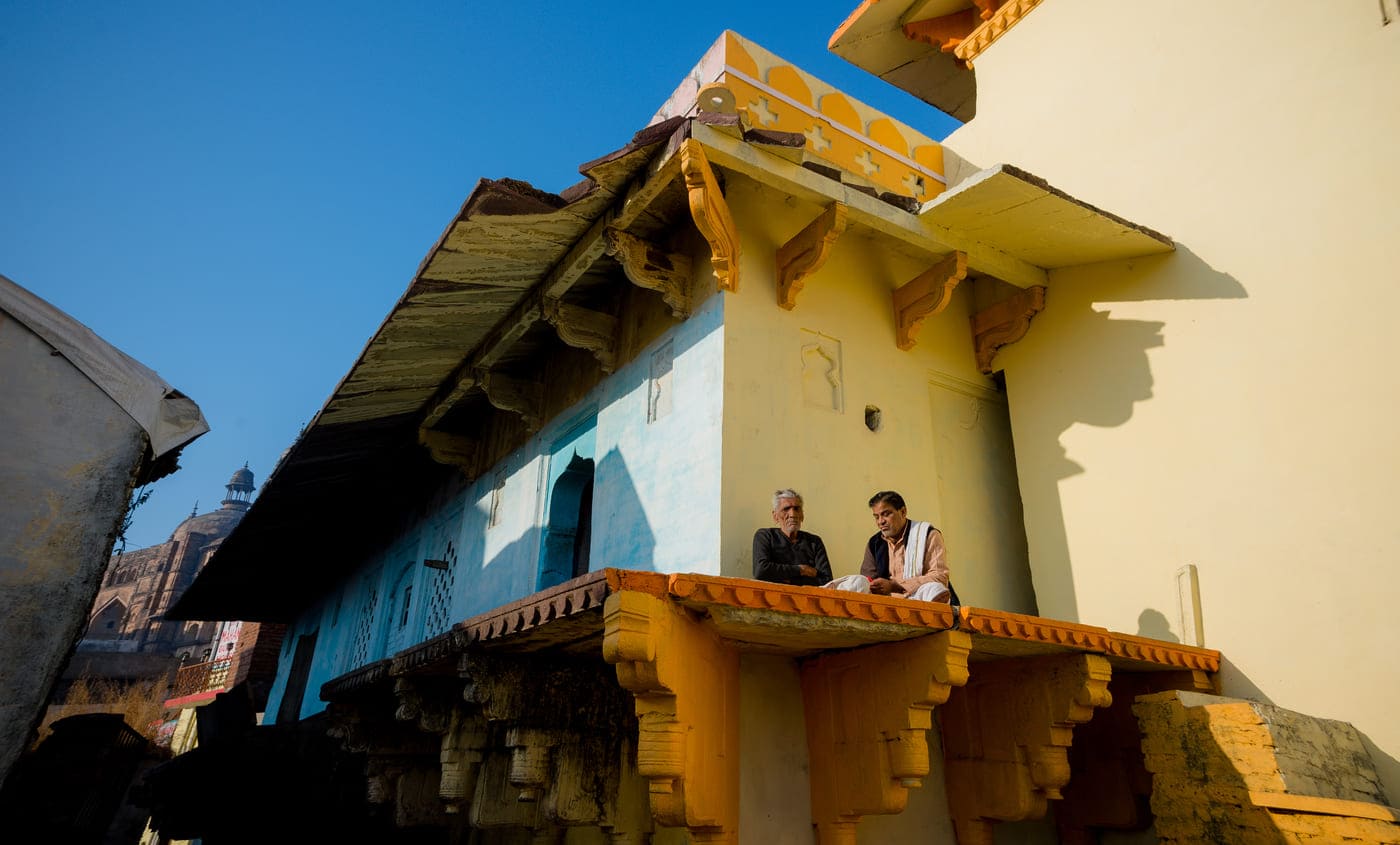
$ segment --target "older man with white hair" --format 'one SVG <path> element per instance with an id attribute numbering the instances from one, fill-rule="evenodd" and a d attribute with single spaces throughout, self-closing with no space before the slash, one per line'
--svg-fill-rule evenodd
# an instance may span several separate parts
<path id="1" fill-rule="evenodd" d="M 832 572 L 826 550 L 820 536 L 799 530 L 804 519 L 803 498 L 794 490 L 787 488 L 774 492 L 772 515 L 776 527 L 758 529 L 753 538 L 753 574 L 757 580 L 801 586 L 824 586 L 832 580 Z"/>

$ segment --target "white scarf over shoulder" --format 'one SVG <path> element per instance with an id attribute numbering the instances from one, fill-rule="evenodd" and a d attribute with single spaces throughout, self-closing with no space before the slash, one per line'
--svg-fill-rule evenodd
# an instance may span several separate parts
<path id="1" fill-rule="evenodd" d="M 931 534 L 931 523 L 911 521 L 907 537 L 903 565 L 903 579 L 909 579 L 922 575 L 923 561 L 927 548 L 928 539 Z"/>

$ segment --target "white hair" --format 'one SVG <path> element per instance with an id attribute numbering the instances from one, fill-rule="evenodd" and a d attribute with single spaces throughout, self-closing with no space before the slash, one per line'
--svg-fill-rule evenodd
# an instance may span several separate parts
<path id="1" fill-rule="evenodd" d="M 772 503 L 772 509 L 776 511 L 779 508 L 781 499 L 794 499 L 799 505 L 803 504 L 803 499 L 801 495 L 791 488 L 785 488 L 774 491 Z"/>

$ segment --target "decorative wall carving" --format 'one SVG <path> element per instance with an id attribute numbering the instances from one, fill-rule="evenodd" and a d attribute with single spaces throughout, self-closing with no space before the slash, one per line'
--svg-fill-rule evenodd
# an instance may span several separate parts
<path id="1" fill-rule="evenodd" d="M 801 378 L 805 405 L 841 412 L 843 408 L 843 380 L 841 346 L 840 341 L 817 332 L 803 329 L 801 333 L 801 359 L 802 363 Z"/>
<path id="2" fill-rule="evenodd" d="M 670 306 L 674 317 L 684 319 L 689 316 L 691 307 L 689 292 L 691 265 L 689 257 L 679 253 L 671 253 L 656 245 L 614 227 L 605 230 L 608 244 L 607 250 L 621 265 L 626 276 L 634 285 L 661 293 L 666 304 Z"/>
<path id="3" fill-rule="evenodd" d="M 946 309 L 956 285 L 967 276 L 967 254 L 960 251 L 955 251 L 945 259 L 892 292 L 898 348 L 909 351 L 915 344 L 917 334 L 925 319 Z"/>
<path id="4" fill-rule="evenodd" d="M 719 289 L 733 293 L 739 290 L 739 268 L 740 242 L 737 229 L 713 171 L 698 141 L 688 137 L 682 144 L 679 154 L 691 215 L 697 227 L 710 246 L 712 254 L 711 259 Z"/>
<path id="5" fill-rule="evenodd" d="M 777 250 L 776 258 L 777 270 L 777 300 L 780 307 L 791 310 L 795 307 L 797 296 L 805 285 L 806 279 L 815 273 L 825 262 L 835 241 L 846 230 L 848 211 L 846 204 L 834 202 L 827 209 Z"/>
<path id="6" fill-rule="evenodd" d="M 909 788 L 918 787 L 930 770 L 926 731 L 932 726 L 932 708 L 948 699 L 951 688 L 967 683 L 971 639 L 965 632 L 947 631 L 927 636 L 847 651 L 827 653 L 801 664 L 801 678 L 808 738 L 812 806 L 819 845 L 854 845 L 856 824 L 863 815 L 903 812 Z"/>

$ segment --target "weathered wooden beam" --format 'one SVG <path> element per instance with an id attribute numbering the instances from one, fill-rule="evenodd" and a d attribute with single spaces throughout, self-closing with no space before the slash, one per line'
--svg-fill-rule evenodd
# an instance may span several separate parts
<path id="1" fill-rule="evenodd" d="M 913 349 L 917 335 L 925 320 L 945 309 L 957 284 L 965 278 L 967 273 L 967 255 L 956 251 L 941 262 L 898 288 L 892 294 L 895 318 L 897 347 L 903 350 Z"/>
<path id="2" fill-rule="evenodd" d="M 680 253 L 670 253 L 657 245 L 611 226 L 607 231 L 608 251 L 621 265 L 627 278 L 635 285 L 662 293 L 664 301 L 671 307 L 673 316 L 683 319 L 689 316 L 691 305 L 689 291 L 691 264 L 689 257 Z"/>
<path id="3" fill-rule="evenodd" d="M 834 243 L 847 226 L 847 206 L 839 202 L 833 202 L 825 211 L 778 249 L 776 254 L 777 276 L 777 300 L 780 307 L 791 311 L 795 306 L 797 296 L 805 285 L 806 280 L 824 264 Z"/>

